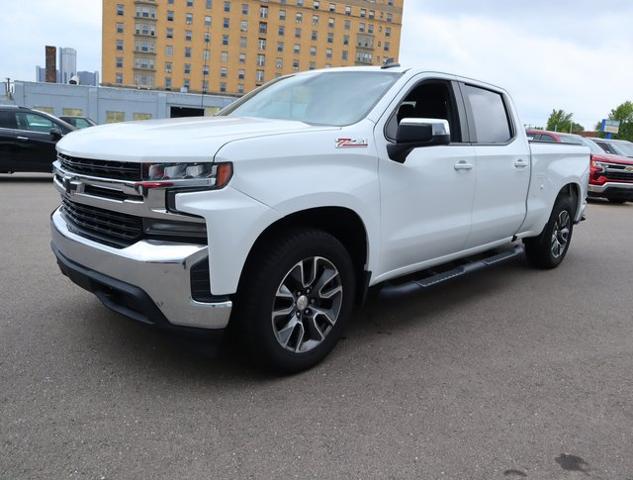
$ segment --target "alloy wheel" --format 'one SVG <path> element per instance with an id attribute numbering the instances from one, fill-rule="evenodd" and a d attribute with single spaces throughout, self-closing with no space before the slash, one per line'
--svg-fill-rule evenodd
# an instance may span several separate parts
<path id="1" fill-rule="evenodd" d="M 558 259 L 565 251 L 568 244 L 571 230 L 571 216 L 567 210 L 562 210 L 559 215 L 555 223 L 552 235 L 551 247 L 551 251 L 553 258 Z"/>
<path id="2" fill-rule="evenodd" d="M 305 353 L 315 348 L 322 343 L 335 325 L 341 310 L 343 295 L 343 287 L 340 273 L 333 263 L 326 258 L 315 256 L 300 260 L 290 269 L 281 282 L 275 294 L 272 311 L 272 325 L 277 341 L 284 349 L 297 353 Z"/>

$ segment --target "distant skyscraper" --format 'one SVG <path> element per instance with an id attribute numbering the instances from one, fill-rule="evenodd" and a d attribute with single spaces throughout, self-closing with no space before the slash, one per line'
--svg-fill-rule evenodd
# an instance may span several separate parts
<path id="1" fill-rule="evenodd" d="M 76 59 L 77 61 L 77 51 L 72 48 L 59 48 L 59 70 L 60 74 L 59 83 L 63 83 L 67 84 L 73 76 L 77 74 Z"/>
<path id="2" fill-rule="evenodd" d="M 76 73 L 79 78 L 80 85 L 94 86 L 98 86 L 99 82 L 99 72 L 80 71 Z"/>

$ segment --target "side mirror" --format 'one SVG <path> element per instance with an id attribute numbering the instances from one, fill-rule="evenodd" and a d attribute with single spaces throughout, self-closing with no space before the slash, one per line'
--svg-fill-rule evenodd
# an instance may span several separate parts
<path id="1" fill-rule="evenodd" d="M 413 118 L 405 118 L 401 120 L 396 133 L 396 143 L 391 143 L 387 146 L 389 157 L 393 160 L 400 163 L 404 163 L 409 153 L 414 149 L 419 147 L 445 145 L 450 144 L 450 129 L 448 121 L 443 119 Z"/>
<path id="2" fill-rule="evenodd" d="M 52 138 L 58 140 L 63 136 L 62 130 L 57 127 L 53 127 L 55 128 L 50 129 L 49 133 Z"/>

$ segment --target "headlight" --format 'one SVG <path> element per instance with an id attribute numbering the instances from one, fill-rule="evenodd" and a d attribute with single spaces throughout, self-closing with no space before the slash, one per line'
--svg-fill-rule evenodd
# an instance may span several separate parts
<path id="1" fill-rule="evenodd" d="M 150 182 L 154 187 L 176 185 L 186 186 L 186 180 L 196 181 L 195 185 L 207 185 L 215 189 L 223 188 L 230 180 L 233 172 L 231 163 L 195 162 L 197 163 L 146 163 L 143 167 L 143 182 L 146 186 L 150 186 L 145 182 Z"/>

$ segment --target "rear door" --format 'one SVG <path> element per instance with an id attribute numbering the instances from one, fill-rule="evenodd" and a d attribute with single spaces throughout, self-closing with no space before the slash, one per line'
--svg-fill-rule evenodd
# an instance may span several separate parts
<path id="1" fill-rule="evenodd" d="M 509 98 L 503 92 L 464 83 L 460 85 L 467 113 L 471 140 L 477 161 L 475 198 L 473 205 L 472 229 L 467 242 L 467 248 L 483 246 L 513 236 L 518 230 L 525 219 L 527 195 L 530 181 L 531 165 L 527 137 L 519 132 L 520 127 L 513 113 Z"/>
<path id="2" fill-rule="evenodd" d="M 34 112 L 17 111 L 16 117 L 20 138 L 27 138 L 26 142 L 22 139 L 21 143 L 23 148 L 20 160 L 21 171 L 50 172 L 52 169 L 52 164 L 56 158 L 56 153 L 55 146 L 58 139 L 51 135 L 51 129 L 60 129 L 52 120 L 44 116 Z"/>
<path id="3" fill-rule="evenodd" d="M 25 147 L 24 142 L 28 141 L 27 137 L 20 134 L 17 130 L 15 115 L 15 111 L 11 110 L 0 110 L 0 172 L 10 172 L 17 171 L 21 163 L 21 158 Z M 19 139 L 21 136 L 23 140 Z"/>

